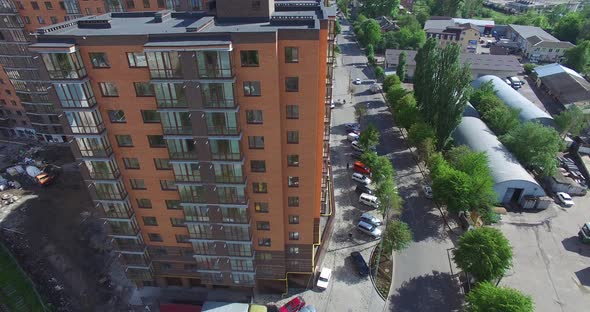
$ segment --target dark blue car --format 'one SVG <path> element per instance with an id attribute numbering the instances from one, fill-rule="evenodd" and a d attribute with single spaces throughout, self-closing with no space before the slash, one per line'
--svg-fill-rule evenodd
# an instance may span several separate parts
<path id="1" fill-rule="evenodd" d="M 351 255 L 352 258 L 356 268 L 360 276 L 368 276 L 370 272 L 370 270 L 362 255 L 358 252 L 352 252 Z"/>

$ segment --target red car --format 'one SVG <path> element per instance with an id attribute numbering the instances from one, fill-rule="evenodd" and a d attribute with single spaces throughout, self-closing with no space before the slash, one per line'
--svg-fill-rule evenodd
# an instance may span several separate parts
<path id="1" fill-rule="evenodd" d="M 279 312 L 296 312 L 298 311 L 306 305 L 304 304 L 306 304 L 304 300 L 301 296 L 297 296 L 284 305 L 279 309 Z"/>
<path id="2" fill-rule="evenodd" d="M 371 175 L 371 171 L 369 167 L 366 166 L 366 165 L 359 161 L 355 161 L 353 167 L 354 171 L 365 175 Z"/>

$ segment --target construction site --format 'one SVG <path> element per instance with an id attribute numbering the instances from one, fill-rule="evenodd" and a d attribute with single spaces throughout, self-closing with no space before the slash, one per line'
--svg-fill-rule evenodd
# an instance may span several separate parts
<path id="1" fill-rule="evenodd" d="M 82 178 L 68 146 L 40 145 L 34 141 L 29 144 L 0 142 L 0 241 L 10 252 L 35 286 L 47 310 L 54 311 L 134 311 L 126 302 L 134 288 L 127 280 L 108 239 L 101 219 L 97 217 Z M 0 285 L 0 298 L 9 298 L 15 302 L 11 311 L 32 311 L 8 284 Z M 2 303 L 0 299 L 0 311 L 3 311 Z"/>

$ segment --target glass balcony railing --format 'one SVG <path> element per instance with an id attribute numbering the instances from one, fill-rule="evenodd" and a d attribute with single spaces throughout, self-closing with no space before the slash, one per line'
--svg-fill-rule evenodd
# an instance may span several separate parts
<path id="1" fill-rule="evenodd" d="M 234 135 L 238 135 L 241 131 L 240 127 L 222 126 L 208 126 L 207 130 L 209 135 L 229 135 L 227 136 Z"/>
<path id="2" fill-rule="evenodd" d="M 114 248 L 122 252 L 142 252 L 146 249 L 146 245 L 141 241 L 137 239 L 114 238 L 113 241 Z"/>
<path id="3" fill-rule="evenodd" d="M 192 134 L 192 126 L 188 125 L 186 126 L 166 127 L 162 126 L 164 135 L 188 135 Z"/>
<path id="4" fill-rule="evenodd" d="M 128 222 L 122 221 L 123 222 L 113 221 L 108 221 L 107 224 L 108 224 L 107 231 L 109 235 L 128 236 L 135 236 L 139 233 L 139 229 L 136 225 L 135 227 L 132 222 Z"/>
<path id="5" fill-rule="evenodd" d="M 244 176 L 215 176 L 215 182 L 220 183 L 245 183 L 246 179 L 246 177 Z"/>
<path id="6" fill-rule="evenodd" d="M 116 169 L 112 169 L 109 171 L 100 171 L 102 172 L 96 171 L 90 171 L 89 169 L 89 175 L 91 179 L 102 180 L 114 180 L 119 178 L 120 176 L 120 172 L 119 170 L 115 168 Z"/>
<path id="7" fill-rule="evenodd" d="M 243 157 L 244 156 L 240 153 L 212 153 L 211 156 L 213 160 L 234 160 L 238 161 L 242 159 Z"/>

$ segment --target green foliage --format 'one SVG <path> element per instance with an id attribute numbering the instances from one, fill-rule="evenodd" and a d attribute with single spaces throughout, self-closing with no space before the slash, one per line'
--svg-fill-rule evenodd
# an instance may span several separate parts
<path id="1" fill-rule="evenodd" d="M 370 56 L 374 57 L 375 53 L 374 51 L 374 47 L 373 44 L 368 44 L 366 47 L 366 48 L 365 52 L 367 57 L 372 57 Z"/>
<path id="2" fill-rule="evenodd" d="M 482 116 L 486 123 L 497 136 L 503 135 L 520 125 L 520 118 L 519 120 L 520 111 L 519 109 L 511 108 L 503 104 L 501 104 L 487 111 L 485 115 Z"/>
<path id="3" fill-rule="evenodd" d="M 467 196 L 470 192 L 471 182 L 469 175 L 459 170 L 453 168 L 447 163 L 445 162 L 437 166 L 436 174 L 432 174 L 432 188 L 435 200 L 440 203 L 446 205 L 448 210 L 453 212 L 466 211 L 471 209 L 470 203 Z"/>
<path id="4" fill-rule="evenodd" d="M 430 165 L 430 160 L 432 156 L 436 153 L 436 146 L 435 142 L 433 138 L 427 138 L 417 145 L 417 152 L 418 158 L 422 161 L 423 161 L 428 165 Z"/>
<path id="5" fill-rule="evenodd" d="M 529 168 L 533 168 L 542 176 L 551 176 L 557 172 L 557 162 L 556 157 L 558 153 L 564 149 L 564 145 L 559 135 L 554 129 L 547 127 L 535 122 L 525 122 L 507 133 L 500 137 L 501 142 L 511 151 L 522 164 Z"/>
<path id="6" fill-rule="evenodd" d="M 337 0 L 337 6 L 342 13 L 347 17 L 349 16 L 348 8 L 351 0 Z"/>
<path id="7" fill-rule="evenodd" d="M 437 140 L 437 149 L 442 149 L 448 141 L 452 132 L 458 125 L 468 100 L 470 92 L 471 73 L 468 66 L 461 65 L 459 60 L 460 48 L 457 44 L 451 44 L 441 49 L 437 47 L 436 39 L 430 38 L 418 52 L 416 56 L 416 68 L 414 78 L 414 91 L 418 106 L 425 121 L 432 126 L 435 131 Z"/>
<path id="8" fill-rule="evenodd" d="M 383 39 L 383 47 L 386 49 L 410 49 L 414 50 L 419 48 L 426 40 L 426 35 L 420 23 L 412 14 L 407 14 L 400 17 L 398 24 L 401 30 L 395 31 L 389 31 L 384 34 Z"/>
<path id="9" fill-rule="evenodd" d="M 564 53 L 565 60 L 564 65 L 573 69 L 585 75 L 590 74 L 590 40 L 585 40 L 580 42 L 577 46 L 569 49 Z"/>
<path id="10" fill-rule="evenodd" d="M 9 294 L 7 293 L 0 293 L 1 306 L 8 311 L 47 311 L 43 305 L 43 302 L 35 290 L 34 285 L 20 268 L 18 264 L 5 247 L 0 242 L 0 280 L 4 284 L 10 286 L 14 292 Z"/>
<path id="11" fill-rule="evenodd" d="M 389 177 L 391 178 L 383 179 L 377 186 L 375 193 L 376 197 L 379 199 L 381 212 L 384 214 L 388 209 L 392 209 L 396 211 L 400 211 L 402 201 L 397 191 L 397 189 L 393 181 L 393 177 Z"/>
<path id="12" fill-rule="evenodd" d="M 358 141 L 361 146 L 364 150 L 369 150 L 373 148 L 379 144 L 379 140 L 380 136 L 379 132 L 376 127 L 372 124 L 369 124 L 367 128 L 361 132 Z"/>
<path id="13" fill-rule="evenodd" d="M 462 4 L 462 0 L 438 0 L 434 1 L 431 1 L 430 4 L 431 11 L 431 15 L 440 16 L 447 16 L 454 17 L 459 15 L 459 10 Z"/>
<path id="14" fill-rule="evenodd" d="M 375 167 L 375 171 L 371 167 L 371 171 L 375 173 L 371 176 L 376 184 L 380 184 L 386 180 L 392 180 L 393 182 L 393 177 L 394 171 L 390 161 L 386 156 L 379 156 L 376 160 L 374 167 Z"/>
<path id="15" fill-rule="evenodd" d="M 396 69 L 396 74 L 402 82 L 403 80 L 404 82 L 406 75 L 406 70 L 407 56 L 405 52 L 401 52 L 399 56 L 398 63 L 398 65 Z"/>
<path id="16" fill-rule="evenodd" d="M 578 13 L 572 12 L 562 17 L 556 25 L 554 31 L 555 36 L 559 39 L 564 41 L 568 41 L 575 44 L 577 41 L 581 28 L 583 24 L 583 20 L 582 16 Z"/>
<path id="17" fill-rule="evenodd" d="M 378 156 L 376 152 L 368 150 L 366 150 L 361 156 L 360 161 L 367 166 L 372 170 L 376 171 L 377 167 L 377 160 L 379 156 Z"/>
<path id="18" fill-rule="evenodd" d="M 400 99 L 398 103 L 395 107 L 393 112 L 393 116 L 398 126 L 403 128 L 408 129 L 419 120 L 420 114 L 415 100 L 413 94 L 409 93 Z"/>
<path id="19" fill-rule="evenodd" d="M 398 86 L 394 86 L 387 90 L 386 97 L 390 107 L 391 108 L 395 109 L 395 106 L 396 108 L 398 102 L 409 92 L 400 85 L 396 85 Z"/>
<path id="20" fill-rule="evenodd" d="M 468 305 L 466 311 L 469 312 L 486 312 L 491 311 L 514 312 L 534 312 L 534 306 L 532 298 L 515 289 L 495 286 L 489 282 L 484 282 L 477 285 L 477 287 L 467 294 L 466 301 Z"/>
<path id="21" fill-rule="evenodd" d="M 394 74 L 390 75 L 388 75 L 384 78 L 383 85 L 383 89 L 387 91 L 393 86 L 396 86 L 401 85 L 401 82 L 398 76 Z"/>
<path id="22" fill-rule="evenodd" d="M 479 110 L 478 106 L 484 97 L 489 96 L 493 96 L 496 92 L 493 85 L 492 81 L 490 80 L 480 85 L 480 87 L 473 92 L 470 97 L 470 102 L 475 108 Z"/>
<path id="23" fill-rule="evenodd" d="M 372 0 L 370 1 L 362 1 L 363 3 L 362 12 L 368 16 L 374 18 L 385 15 L 386 16 L 390 16 L 394 17 L 397 16 L 400 2 L 399 0 Z"/>
<path id="24" fill-rule="evenodd" d="M 526 74 L 528 75 L 532 74 L 533 69 L 538 66 L 536 64 L 528 63 L 526 64 L 524 64 L 523 67 Z"/>
<path id="25" fill-rule="evenodd" d="M 453 259 L 459 268 L 469 273 L 479 282 L 491 281 L 502 277 L 512 264 L 512 248 L 509 242 L 504 236 L 500 230 L 494 228 L 484 227 L 472 230 L 467 232 L 459 239 L 457 247 L 453 252 Z"/>
<path id="26" fill-rule="evenodd" d="M 378 80 L 382 80 L 384 78 L 385 74 L 384 70 L 381 66 L 377 66 L 375 69 L 375 76 Z"/>
<path id="27" fill-rule="evenodd" d="M 404 222 L 399 220 L 395 220 L 389 223 L 388 223 L 383 236 L 383 252 L 390 255 L 393 251 L 398 252 L 403 250 L 407 248 L 413 239 L 413 234 L 409 226 Z"/>
<path id="28" fill-rule="evenodd" d="M 342 28 L 339 20 L 337 19 L 335 23 L 335 31 L 336 35 L 341 34 L 341 32 Z"/>
<path id="29" fill-rule="evenodd" d="M 568 132 L 575 136 L 579 135 L 582 130 L 588 125 L 589 116 L 585 114 L 578 106 L 572 105 L 571 107 L 563 111 L 558 115 L 554 119 L 557 126 L 560 132 L 560 136 L 565 136 Z"/>
<path id="30" fill-rule="evenodd" d="M 359 105 L 355 106 L 355 116 L 358 123 L 360 123 L 363 117 L 366 115 L 367 111 L 366 107 L 362 105 Z"/>
<path id="31" fill-rule="evenodd" d="M 419 146 L 425 140 L 429 138 L 436 142 L 435 133 L 434 129 L 429 125 L 424 122 L 417 122 L 408 129 L 408 142 L 413 146 Z"/>
<path id="32" fill-rule="evenodd" d="M 373 19 L 368 19 L 361 24 L 360 25 L 362 32 L 362 36 L 360 32 L 356 35 L 363 46 L 367 46 L 370 44 L 374 46 L 380 43 L 382 39 L 381 29 L 378 22 Z"/>

